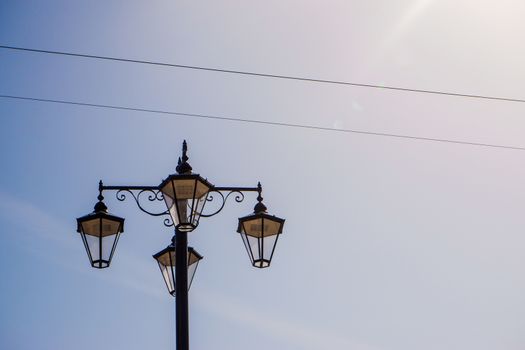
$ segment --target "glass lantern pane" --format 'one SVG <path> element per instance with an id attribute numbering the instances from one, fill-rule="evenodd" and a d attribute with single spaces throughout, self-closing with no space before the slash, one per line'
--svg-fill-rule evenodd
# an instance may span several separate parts
<path id="1" fill-rule="evenodd" d="M 251 236 L 247 236 L 251 249 L 253 257 L 257 260 L 258 259 L 262 258 L 262 256 L 261 243 L 262 239 L 253 237 Z"/>
<path id="2" fill-rule="evenodd" d="M 249 256 L 252 261 L 252 262 L 261 258 L 261 254 L 262 254 L 260 241 L 262 240 L 259 238 L 243 234 L 241 234 L 242 237 L 248 252 Z"/>
<path id="3" fill-rule="evenodd" d="M 264 238 L 263 237 L 262 247 L 262 251 L 263 253 L 262 258 L 270 261 L 272 257 L 273 251 L 277 241 L 278 235 L 272 235 Z"/>
<path id="4" fill-rule="evenodd" d="M 175 181 L 175 194 L 178 201 L 178 209 L 180 212 L 180 216 L 186 219 L 182 222 L 191 224 L 195 226 L 198 225 L 199 218 L 205 203 L 209 187 L 197 178 L 193 179 L 183 179 Z"/>
<path id="5" fill-rule="evenodd" d="M 102 260 L 108 261 L 108 263 L 111 259 L 114 248 L 114 247 L 117 243 L 120 234 L 115 234 L 117 235 L 111 235 L 103 236 L 102 239 L 102 252 L 101 256 Z"/>
<path id="6" fill-rule="evenodd" d="M 207 196 L 202 196 L 202 197 L 195 200 L 195 202 L 192 215 L 192 221 L 193 225 L 197 226 L 199 222 L 200 216 L 202 212 L 206 202 Z"/>
<path id="7" fill-rule="evenodd" d="M 174 295 L 173 294 L 175 291 L 175 273 L 174 269 L 175 261 L 174 251 L 169 250 L 160 256 L 156 258 L 164 280 L 170 294 Z"/>
<path id="8" fill-rule="evenodd" d="M 100 237 L 98 236 L 91 235 L 85 234 L 84 237 L 87 247 L 88 250 L 89 248 L 89 254 L 91 258 L 92 262 L 101 260 L 100 253 Z"/>
<path id="9" fill-rule="evenodd" d="M 249 242 L 247 237 L 248 237 L 245 233 L 241 233 L 241 238 L 242 236 L 243 242 L 244 244 L 248 254 L 251 262 L 252 262 L 255 260 L 252 253 Z"/>
<path id="10" fill-rule="evenodd" d="M 199 260 L 196 261 L 188 266 L 188 290 L 190 289 L 192 282 L 194 276 L 198 265 Z"/>
<path id="11" fill-rule="evenodd" d="M 188 202 L 187 198 L 189 193 L 191 192 L 190 199 L 193 194 L 193 189 L 195 186 L 195 180 L 174 180 L 167 183 L 168 184 L 161 189 L 162 190 L 166 205 L 174 222 L 175 226 L 189 222 L 188 213 Z M 178 183 L 182 181 L 184 182 L 182 184 Z"/>
<path id="12" fill-rule="evenodd" d="M 159 263 L 159 266 L 161 270 L 162 275 L 167 287 L 170 294 L 173 294 L 175 290 L 175 280 L 173 272 L 171 266 L 165 266 Z"/>
<path id="13" fill-rule="evenodd" d="M 182 221 L 179 217 L 178 209 L 178 205 L 175 205 L 175 200 L 170 197 L 166 195 L 164 195 L 165 202 L 171 217 L 176 227 Z M 179 203 L 182 201 L 177 201 L 180 206 L 184 203 Z M 185 213 L 183 213 L 182 217 L 184 218 L 185 217 Z"/>

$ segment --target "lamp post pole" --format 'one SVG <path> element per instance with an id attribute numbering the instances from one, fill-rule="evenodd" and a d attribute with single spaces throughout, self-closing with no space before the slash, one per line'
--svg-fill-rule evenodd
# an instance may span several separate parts
<path id="1" fill-rule="evenodd" d="M 189 317 L 188 294 L 188 253 L 187 232 L 183 232 L 175 229 L 176 261 L 175 269 L 176 279 L 176 332 L 176 350 L 189 350 Z"/>

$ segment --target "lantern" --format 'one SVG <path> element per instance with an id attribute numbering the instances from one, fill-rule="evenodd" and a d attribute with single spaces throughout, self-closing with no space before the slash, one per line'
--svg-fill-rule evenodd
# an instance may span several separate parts
<path id="1" fill-rule="evenodd" d="M 173 296 L 175 296 L 176 286 L 176 248 L 173 244 L 154 255 L 153 256 L 157 261 L 163 277 L 169 292 Z M 188 249 L 188 291 L 190 287 L 199 262 L 203 257 L 190 246 Z"/>
<path id="2" fill-rule="evenodd" d="M 206 202 L 208 193 L 213 186 L 208 181 L 197 174 L 191 174 L 192 168 L 187 162 L 188 158 L 186 154 L 187 150 L 187 145 L 184 140 L 182 162 L 180 158 L 177 168 L 177 174 L 171 175 L 160 184 L 159 188 L 163 195 L 167 207 L 175 226 L 179 231 L 186 232 L 193 231 L 197 226 L 203 209 Z"/>
<path id="3" fill-rule="evenodd" d="M 267 208 L 262 202 L 262 198 L 259 191 L 258 202 L 254 209 L 254 213 L 250 215 L 240 218 L 237 231 L 240 233 L 252 264 L 255 267 L 264 268 L 269 266 L 274 252 L 278 237 L 282 232 L 283 226 L 285 220 L 266 213 Z"/>
<path id="4" fill-rule="evenodd" d="M 95 206 L 93 212 L 77 219 L 77 230 L 81 235 L 85 247 L 92 267 L 99 268 L 105 268 L 109 266 L 117 244 L 120 235 L 123 231 L 124 218 L 117 217 L 108 213 L 106 205 L 102 201 L 103 198 L 100 194 L 99 201 Z"/>
<path id="5" fill-rule="evenodd" d="M 193 231 L 197 226 L 203 209 L 206 202 L 207 196 L 209 191 L 213 186 L 197 174 L 176 174 L 170 176 L 159 186 L 172 219 L 175 226 L 179 231 L 188 232 Z"/>

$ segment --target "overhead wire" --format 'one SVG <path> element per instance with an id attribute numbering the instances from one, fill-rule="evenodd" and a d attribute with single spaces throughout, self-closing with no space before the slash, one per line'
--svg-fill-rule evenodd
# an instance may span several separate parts
<path id="1" fill-rule="evenodd" d="M 319 130 L 329 132 L 351 133 L 356 134 L 414 140 L 464 145 L 482 147 L 525 151 L 524 147 L 465 141 L 459 140 L 425 137 L 419 136 L 398 134 L 378 132 L 363 130 L 332 128 L 320 126 L 258 120 L 214 115 L 212 114 L 201 114 L 162 110 L 124 106 L 92 103 L 77 101 L 50 99 L 25 96 L 8 95 L 0 94 L 0 98 L 28 101 L 69 105 L 128 111 L 151 113 L 193 118 L 208 119 L 223 121 L 227 121 L 267 125 L 283 127 L 307 129 L 312 130 Z"/>
<path id="2" fill-rule="evenodd" d="M 331 84 L 367 88 L 416 93 L 428 94 L 457 97 L 509 102 L 525 103 L 525 99 L 483 95 L 475 94 L 459 93 L 447 91 L 408 88 L 395 86 L 337 80 L 322 79 L 310 77 L 305 77 L 275 74 L 218 68 L 170 63 L 107 56 L 60 51 L 47 50 L 23 47 L 0 45 L 1 49 L 21 51 L 83 58 L 105 60 L 167 67 L 205 71 L 268 78 L 298 81 L 313 83 Z"/>

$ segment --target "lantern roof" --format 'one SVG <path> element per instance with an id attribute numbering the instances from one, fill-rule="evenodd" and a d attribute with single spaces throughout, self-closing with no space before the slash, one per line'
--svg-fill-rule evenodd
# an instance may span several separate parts
<path id="1" fill-rule="evenodd" d="M 108 209 L 103 201 L 104 197 L 99 193 L 98 199 L 99 201 L 95 204 L 93 212 L 78 218 L 77 219 L 77 232 L 81 233 L 81 224 L 84 222 L 95 219 L 104 219 L 112 221 L 119 222 L 120 223 L 119 228 L 119 232 L 123 233 L 124 218 L 119 217 L 108 213 Z"/>
<path id="2" fill-rule="evenodd" d="M 263 219 L 272 221 L 276 222 L 280 224 L 279 229 L 280 230 L 276 233 L 278 234 L 282 233 L 282 230 L 285 219 L 280 218 L 263 212 L 259 213 L 255 213 L 239 218 L 239 221 L 237 231 L 238 233 L 242 233 L 242 227 L 243 223 L 249 221 L 257 219 Z"/>
<path id="3" fill-rule="evenodd" d="M 167 184 L 174 180 L 197 180 L 199 181 L 211 189 L 215 186 L 209 182 L 209 181 L 198 174 L 193 174 L 189 173 L 191 174 L 172 174 L 162 181 L 162 182 L 159 186 L 160 189 L 164 188 Z"/>
<path id="4" fill-rule="evenodd" d="M 279 224 L 279 231 L 276 233 L 278 234 L 282 233 L 282 229 L 285 219 L 280 218 L 273 215 L 269 215 L 267 212 L 267 208 L 262 201 L 263 199 L 262 194 L 261 196 L 262 188 L 260 181 L 258 184 L 258 192 L 257 203 L 254 207 L 254 213 L 243 217 L 239 218 L 239 222 L 237 232 L 242 234 L 242 227 L 243 223 L 249 221 L 259 219 L 263 219 L 273 221 Z"/>
<path id="5" fill-rule="evenodd" d="M 166 253 L 170 252 L 174 252 L 176 248 L 176 247 L 172 244 L 157 253 L 153 255 L 153 258 L 157 260 L 163 255 Z M 198 253 L 193 247 L 188 247 L 188 252 L 189 264 L 191 264 L 193 260 L 191 258 L 192 254 L 198 260 L 200 260 L 204 257 Z"/>

